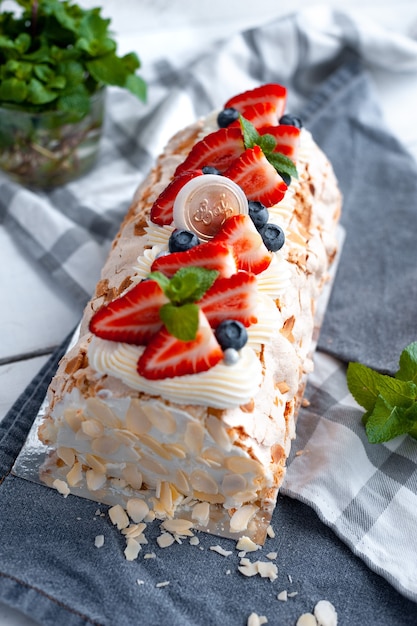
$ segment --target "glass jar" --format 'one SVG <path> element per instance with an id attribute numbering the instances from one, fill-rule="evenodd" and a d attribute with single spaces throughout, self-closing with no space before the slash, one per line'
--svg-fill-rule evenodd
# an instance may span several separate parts
<path id="1" fill-rule="evenodd" d="M 90 111 L 80 119 L 76 114 L 60 111 L 47 111 L 35 113 L 16 108 L 0 107 L 0 168 L 13 180 L 27 187 L 47 189 L 65 184 L 88 172 L 94 164 L 98 155 L 100 139 L 103 125 L 105 100 L 105 87 L 92 95 Z"/>

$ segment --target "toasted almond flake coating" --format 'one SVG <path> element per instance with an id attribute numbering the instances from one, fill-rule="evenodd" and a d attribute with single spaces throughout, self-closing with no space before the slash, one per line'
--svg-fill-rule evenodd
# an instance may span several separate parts
<path id="1" fill-rule="evenodd" d="M 231 532 L 242 532 L 247 530 L 249 522 L 255 515 L 259 509 L 259 507 L 255 505 L 248 504 L 243 506 L 234 513 L 230 520 L 230 528 Z"/>
<path id="2" fill-rule="evenodd" d="M 75 460 L 75 453 L 74 449 L 66 447 L 58 447 L 57 451 L 57 455 L 60 459 L 64 461 L 64 463 L 70 467 L 74 466 Z"/>
<path id="3" fill-rule="evenodd" d="M 115 505 L 109 509 L 108 513 L 111 520 L 113 524 L 117 526 L 118 530 L 121 530 L 129 526 L 129 519 L 124 509 L 119 505 Z"/>
<path id="4" fill-rule="evenodd" d="M 70 494 L 70 490 L 67 483 L 64 481 L 59 479 L 55 479 L 52 484 L 55 489 L 62 495 L 66 497 Z"/>
<path id="5" fill-rule="evenodd" d="M 97 548 L 101 548 L 104 544 L 104 535 L 100 534 L 102 535 L 97 535 L 95 538 L 95 547 Z"/>
<path id="6" fill-rule="evenodd" d="M 93 492 L 103 487 L 106 481 L 106 474 L 97 472 L 93 469 L 89 469 L 91 470 L 87 470 L 85 475 L 87 484 L 89 490 Z"/>
<path id="7" fill-rule="evenodd" d="M 319 626 L 337 626 L 338 620 L 337 613 L 335 607 L 329 601 L 325 600 L 321 600 L 315 605 L 314 610 L 314 615 L 316 619 Z"/>
<path id="8" fill-rule="evenodd" d="M 82 465 L 80 462 L 76 462 L 71 469 L 67 474 L 66 476 L 66 480 L 69 486 L 72 487 L 80 483 L 82 479 L 83 475 L 82 469 Z"/>

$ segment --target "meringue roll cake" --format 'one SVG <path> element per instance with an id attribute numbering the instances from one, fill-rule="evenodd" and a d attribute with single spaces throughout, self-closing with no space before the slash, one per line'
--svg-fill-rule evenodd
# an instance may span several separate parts
<path id="1" fill-rule="evenodd" d="M 299 118 L 286 111 L 286 89 L 278 84 L 267 84 L 234 96 L 220 109 L 175 134 L 138 190 L 114 241 L 95 293 L 84 312 L 77 338 L 61 362 L 48 390 L 48 408 L 37 433 L 49 450 L 41 471 L 41 480 L 65 494 L 73 493 L 107 504 L 124 506 L 141 499 L 156 519 L 189 519 L 196 528 L 232 537 L 249 536 L 262 543 L 283 477 L 307 374 L 312 370 L 312 341 L 314 337 L 316 305 L 337 251 L 336 230 L 341 210 L 341 196 L 331 165 Z"/>

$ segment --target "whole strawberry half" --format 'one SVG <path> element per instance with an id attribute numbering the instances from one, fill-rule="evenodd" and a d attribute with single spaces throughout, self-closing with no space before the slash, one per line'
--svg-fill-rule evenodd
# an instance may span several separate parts
<path id="1" fill-rule="evenodd" d="M 234 96 L 225 103 L 224 108 L 235 108 L 245 117 L 245 110 L 254 105 L 266 102 L 272 104 L 275 112 L 275 123 L 283 115 L 286 105 L 287 91 L 285 87 L 274 83 L 268 83 Z"/>
<path id="2" fill-rule="evenodd" d="M 259 146 L 255 145 L 253 148 L 249 148 L 244 151 L 242 155 L 237 158 L 226 171 L 224 175 L 231 179 L 242 188 L 249 200 L 259 201 L 268 208 L 276 204 L 283 198 L 287 189 L 287 186 L 281 177 L 269 161 Z"/>
<path id="3" fill-rule="evenodd" d="M 223 359 L 223 353 L 205 316 L 200 310 L 199 315 L 199 325 L 196 338 L 190 341 L 183 341 L 173 336 L 164 328 L 155 334 L 153 338 L 148 343 L 138 361 L 137 370 L 140 375 L 148 379 L 155 380 L 200 373 L 212 368 Z"/>
<path id="4" fill-rule="evenodd" d="M 240 155 L 244 150 L 244 144 L 240 125 L 232 128 L 228 127 L 220 129 L 209 134 L 194 145 L 184 162 L 179 165 L 175 172 L 175 177 L 186 171 L 200 169 L 204 167 L 214 167 L 222 173 L 227 169 L 234 159 Z"/>
<path id="5" fill-rule="evenodd" d="M 239 321 L 246 327 L 257 322 L 256 312 L 257 302 L 257 283 L 256 276 L 252 273 L 241 271 L 228 278 L 218 278 L 197 304 L 200 306 L 207 318 L 212 328 L 216 328 L 223 320 L 232 319 Z"/>
<path id="6" fill-rule="evenodd" d="M 176 197 L 184 185 L 195 177 L 203 175 L 202 169 L 198 170 L 185 171 L 181 174 L 175 177 L 161 193 L 151 207 L 150 216 L 151 221 L 159 226 L 170 225 L 173 220 L 173 208 Z"/>
<path id="7" fill-rule="evenodd" d="M 249 215 L 239 214 L 226 219 L 219 233 L 213 238 L 212 242 L 225 244 L 232 246 L 238 269 L 257 274 L 268 268 L 271 262 L 273 254 L 266 247 L 261 236 L 254 225 Z"/>
<path id="8" fill-rule="evenodd" d="M 219 272 L 220 276 L 230 276 L 237 271 L 236 262 L 232 250 L 223 242 L 214 242 L 213 240 L 197 245 L 189 250 L 180 252 L 176 252 L 155 258 L 150 271 L 160 271 L 166 276 L 170 278 L 182 267 L 189 266 L 203 267 L 210 270 L 215 270 Z"/>
<path id="9" fill-rule="evenodd" d="M 156 281 L 148 280 L 139 283 L 122 296 L 99 309 L 91 318 L 89 326 L 91 332 L 102 339 L 140 345 L 146 344 L 156 332 L 162 328 L 163 324 L 159 314 L 160 308 L 169 301 Z"/>
<path id="10" fill-rule="evenodd" d="M 260 129 L 260 135 L 268 134 L 272 135 L 276 141 L 276 146 L 273 152 L 279 152 L 290 158 L 295 162 L 297 158 L 300 140 L 301 129 L 291 125 L 281 125 L 266 126 Z"/>

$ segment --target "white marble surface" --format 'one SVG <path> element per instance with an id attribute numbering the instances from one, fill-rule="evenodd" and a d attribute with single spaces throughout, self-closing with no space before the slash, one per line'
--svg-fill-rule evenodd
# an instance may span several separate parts
<path id="1" fill-rule="evenodd" d="M 46 360 L 48 356 L 77 322 L 78 312 L 71 302 L 62 300 L 45 277 L 39 273 L 5 230 L 4 225 L 0 224 L 0 291 L 1 295 L 0 318 L 1 337 L 0 346 L 0 420 Z M 157 57 L 162 49 L 171 46 L 174 52 L 181 45 L 184 52 L 197 38 L 211 41 L 246 27 L 261 24 L 272 18 L 313 5 L 307 0 L 291 1 L 259 0 L 255 3 L 248 0 L 240 0 L 237 17 L 235 3 L 225 3 L 218 0 L 150 0 L 139 2 L 135 0 L 102 0 L 103 14 L 110 17 L 119 42 L 120 51 L 137 50 L 144 64 Z M 417 76 L 396 74 L 373 72 L 388 126 L 417 158 L 417 125 L 415 121 L 415 104 L 417 100 Z M 417 5 L 414 0 L 393 1 L 389 0 L 340 0 L 327 3 L 340 9 L 360 11 L 360 15 L 396 32 L 408 34 L 417 32 Z M 0 626 L 34 626 L 34 622 L 20 613 L 0 603 Z M 97 6 L 96 0 L 83 0 L 82 4 Z"/>

